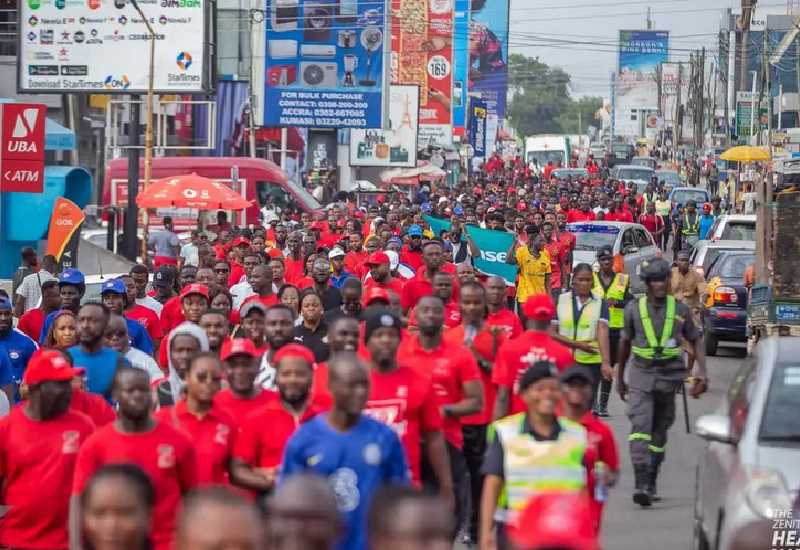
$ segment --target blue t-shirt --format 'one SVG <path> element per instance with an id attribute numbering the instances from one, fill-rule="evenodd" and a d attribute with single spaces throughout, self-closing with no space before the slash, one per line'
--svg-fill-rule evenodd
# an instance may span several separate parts
<path id="1" fill-rule="evenodd" d="M 135 348 L 140 350 L 149 355 L 152 355 L 154 350 L 152 342 L 149 335 L 143 325 L 134 320 L 124 318 L 126 322 L 130 345 Z"/>
<path id="2" fill-rule="evenodd" d="M 706 214 L 700 216 L 698 231 L 699 239 L 703 240 L 708 238 L 707 234 L 709 230 L 715 221 L 715 217 L 712 215 L 704 215 Z"/>
<path id="3" fill-rule="evenodd" d="M 5 350 L 4 354 L 9 358 L 14 382 L 19 384 L 22 379 L 23 374 L 31 357 L 37 349 L 37 344 L 27 335 L 16 329 L 12 329 L 6 336 L 0 336 L 0 350 Z M 2 381 L 3 385 L 9 381 Z"/>
<path id="4" fill-rule="evenodd" d="M 120 356 L 118 352 L 110 348 L 102 347 L 97 353 L 87 353 L 78 345 L 68 349 L 68 352 L 72 358 L 76 368 L 80 367 L 86 369 L 86 387 L 87 391 L 101 395 L 105 397 L 110 403 L 111 397 L 111 387 Z"/>
<path id="5" fill-rule="evenodd" d="M 327 414 L 321 414 L 301 426 L 288 441 L 281 473 L 280 482 L 295 473 L 309 472 L 324 476 L 328 479 L 335 494 L 338 508 L 346 520 L 346 530 L 337 547 L 341 550 L 367 550 L 367 515 L 371 498 L 380 487 L 387 484 L 409 484 L 408 467 L 402 446 L 395 432 L 389 426 L 365 416 L 347 433 L 339 433 L 328 425 Z"/>
<path id="6" fill-rule="evenodd" d="M 13 375 L 13 371 L 12 364 L 9 357 L 4 353 L 0 349 L 0 386 L 4 386 L 12 383 L 14 379 Z"/>

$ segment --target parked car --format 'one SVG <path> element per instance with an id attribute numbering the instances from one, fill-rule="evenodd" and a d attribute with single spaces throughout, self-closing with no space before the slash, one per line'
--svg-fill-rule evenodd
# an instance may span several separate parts
<path id="1" fill-rule="evenodd" d="M 694 514 L 694 548 L 698 550 L 730 550 L 733 536 L 738 530 L 754 521 L 771 519 L 772 510 L 791 511 L 800 481 L 800 415 L 800 369 L 795 358 L 800 355 L 800 337 L 773 336 L 762 340 L 757 344 L 752 355 L 743 361 L 717 414 L 705 415 L 697 419 L 695 432 L 708 442 L 697 467 Z M 764 541 L 763 548 L 769 548 L 769 541 Z"/>
<path id="2" fill-rule="evenodd" d="M 625 272 L 629 274 L 631 291 L 637 293 L 645 292 L 645 286 L 639 275 L 641 262 L 655 257 L 660 253 L 651 234 L 640 224 L 621 222 L 592 221 L 567 224 L 567 230 L 576 236 L 576 245 L 573 255 L 573 265 L 580 263 L 588 263 L 598 270 L 597 253 L 600 248 L 607 246 L 611 246 L 616 259 L 624 264 Z"/>
<path id="3" fill-rule="evenodd" d="M 748 291 L 745 285 L 744 274 L 747 267 L 755 261 L 755 251 L 732 251 L 720 253 L 716 259 L 709 265 L 706 278 L 707 284 L 707 296 L 703 316 L 705 351 L 708 356 L 716 355 L 720 341 L 746 342 L 747 337 L 746 330 Z"/>
<path id="4" fill-rule="evenodd" d="M 717 217 L 709 230 L 708 234 L 704 238 L 713 241 L 721 240 L 738 241 L 755 241 L 756 233 L 756 215 L 743 215 L 739 214 L 729 215 L 725 214 Z"/>
<path id="5" fill-rule="evenodd" d="M 115 279 L 126 274 L 124 273 L 108 273 L 104 274 L 97 274 L 85 275 L 85 282 L 86 290 L 82 299 L 82 303 L 101 301 L 101 288 L 103 283 L 113 279 Z"/>
<path id="6" fill-rule="evenodd" d="M 682 186 L 683 182 L 677 172 L 672 170 L 656 170 L 655 175 L 660 183 L 662 181 L 664 182 L 664 186 L 668 193 L 672 191 L 674 188 Z"/>
<path id="7" fill-rule="evenodd" d="M 673 209 L 676 207 L 685 205 L 688 201 L 693 200 L 697 205 L 699 210 L 702 204 L 710 201 L 710 196 L 707 190 L 693 187 L 676 187 L 670 192 L 669 196 Z"/>
<path id="8" fill-rule="evenodd" d="M 728 251 L 755 250 L 755 241 L 743 241 L 721 240 L 716 241 L 702 240 L 696 243 L 691 252 L 690 261 L 691 266 L 701 275 L 705 276 L 706 271 L 711 264 L 722 253 Z"/>
<path id="9" fill-rule="evenodd" d="M 648 167 L 654 170 L 658 167 L 657 162 L 655 158 L 644 156 L 636 156 L 632 158 L 630 163 L 631 165 Z"/>

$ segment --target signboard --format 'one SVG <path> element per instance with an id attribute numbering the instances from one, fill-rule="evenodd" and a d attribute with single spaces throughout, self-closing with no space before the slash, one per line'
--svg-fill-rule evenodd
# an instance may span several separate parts
<path id="1" fill-rule="evenodd" d="M 488 115 L 487 108 L 487 102 L 473 97 L 470 102 L 470 122 L 469 142 L 473 149 L 474 157 L 486 158 L 487 128 L 487 119 Z"/>
<path id="2" fill-rule="evenodd" d="M 451 108 L 453 88 L 453 52 L 454 12 L 453 0 L 392 0 L 391 83 L 417 85 L 420 89 L 420 109 L 419 113 L 420 135 L 419 147 L 428 145 L 445 146 L 452 144 L 452 117 Z"/>
<path id="3" fill-rule="evenodd" d="M 620 30 L 618 65 L 619 74 L 623 77 L 628 74 L 638 71 L 645 72 L 651 71 L 662 63 L 668 61 L 669 45 L 669 31 L 635 30 Z"/>
<path id="4" fill-rule="evenodd" d="M 470 74 L 469 91 L 478 93 L 487 104 L 488 111 L 500 119 L 505 117 L 507 101 L 508 81 L 509 0 L 487 0 L 483 2 L 472 2 L 473 9 L 471 13 L 470 28 L 470 45 L 469 52 Z"/>
<path id="5" fill-rule="evenodd" d="M 350 135 L 350 166 L 404 167 L 416 167 L 419 100 L 419 86 L 401 85 L 392 85 L 389 89 L 389 108 L 390 130 L 374 129 L 370 130 L 352 129 Z"/>
<path id="6" fill-rule="evenodd" d="M 467 116 L 466 112 L 469 77 L 469 61 L 470 57 L 469 42 L 470 8 L 471 0 L 455 0 L 453 48 L 453 67 L 452 115 L 453 131 L 454 136 L 464 136 Z"/>
<path id="7" fill-rule="evenodd" d="M 618 74 L 614 81 L 614 129 L 616 135 L 631 137 L 642 137 L 646 132 L 646 122 L 648 114 L 659 110 L 657 75 L 658 66 L 668 61 L 669 33 L 664 31 L 640 30 L 621 30 L 619 35 Z"/>
<path id="8" fill-rule="evenodd" d="M 264 122 L 265 126 L 289 126 L 323 128 L 384 128 L 384 121 L 386 78 L 385 47 L 390 39 L 385 2 L 372 0 L 341 0 L 335 3 L 318 0 L 268 0 L 265 17 L 266 35 L 266 80 Z"/>
<path id="9" fill-rule="evenodd" d="M 746 138 L 752 135 L 751 133 L 753 112 L 752 114 L 753 105 L 756 99 L 752 92 L 743 92 L 739 91 L 736 96 L 736 132 L 737 136 Z"/>
<path id="10" fill-rule="evenodd" d="M 144 22 L 130 2 L 122 1 L 31 0 L 20 3 L 18 85 L 20 92 L 41 93 L 51 92 L 132 93 L 145 93 L 148 87 L 149 59 L 149 34 Z M 154 76 L 154 86 L 158 93 L 199 93 L 207 90 L 208 73 L 206 44 L 210 41 L 206 33 L 207 4 L 205 0 L 140 0 L 139 4 L 156 32 Z"/>
<path id="11" fill-rule="evenodd" d="M 47 235 L 47 249 L 46 254 L 51 255 L 57 260 L 60 270 L 76 266 L 78 250 L 80 239 L 80 231 L 85 219 L 83 211 L 74 202 L 62 197 L 58 197 L 54 205 Z"/>
<path id="12" fill-rule="evenodd" d="M 46 115 L 46 105 L 36 104 L 4 103 L 0 112 L 0 184 L 0 191 L 10 192 L 42 193 L 44 184 L 45 133 Z"/>

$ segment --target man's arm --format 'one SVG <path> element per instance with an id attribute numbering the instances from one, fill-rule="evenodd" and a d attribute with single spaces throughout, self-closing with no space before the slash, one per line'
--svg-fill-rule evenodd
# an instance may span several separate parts
<path id="1" fill-rule="evenodd" d="M 494 475 L 486 475 L 484 479 L 480 507 L 480 519 L 479 550 L 495 550 L 497 543 L 495 533 L 495 525 L 494 516 L 497 504 L 503 485 L 503 479 Z"/>
<path id="2" fill-rule="evenodd" d="M 510 398 L 510 389 L 504 386 L 498 386 L 492 419 L 496 420 L 505 416 L 508 414 Z"/>
<path id="3" fill-rule="evenodd" d="M 598 346 L 601 357 L 601 371 L 603 378 L 610 381 L 612 377 L 611 363 L 610 359 L 611 357 L 609 339 L 609 328 L 607 322 L 599 321 L 597 329 Z"/>
<path id="4" fill-rule="evenodd" d="M 70 550 L 82 550 L 81 523 L 82 523 L 81 516 L 82 514 L 80 502 L 80 495 L 71 495 L 69 503 L 68 532 L 68 541 Z"/>
<path id="5" fill-rule="evenodd" d="M 483 386 L 479 380 L 474 380 L 470 381 L 466 381 L 462 384 L 464 397 L 460 402 L 443 406 L 443 416 L 459 418 L 480 412 L 483 407 L 484 398 L 483 391 Z"/>
<path id="6" fill-rule="evenodd" d="M 267 492 L 274 488 L 276 479 L 275 475 L 269 476 L 263 475 L 257 470 L 264 470 L 254 468 L 240 459 L 235 458 L 231 460 L 230 469 L 230 476 L 231 480 L 235 485 L 258 492 Z"/>
<path id="7" fill-rule="evenodd" d="M 18 318 L 22 316 L 25 311 L 25 305 L 26 299 L 24 295 L 20 292 L 22 285 L 20 285 L 20 288 L 18 288 L 16 293 L 13 297 L 13 312 L 14 316 Z"/>
<path id="8" fill-rule="evenodd" d="M 516 255 L 517 247 L 517 241 L 516 235 L 510 247 L 507 252 L 506 257 L 506 263 L 512 265 L 516 265 L 517 263 Z"/>

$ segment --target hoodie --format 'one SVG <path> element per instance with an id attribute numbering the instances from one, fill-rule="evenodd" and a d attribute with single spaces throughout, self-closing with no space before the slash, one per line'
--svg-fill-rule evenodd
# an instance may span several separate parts
<path id="1" fill-rule="evenodd" d="M 186 383 L 181 379 L 173 365 L 170 351 L 172 341 L 176 335 L 188 335 L 197 339 L 200 345 L 200 351 L 209 351 L 209 344 L 207 336 L 203 330 L 196 324 L 189 322 L 184 322 L 176 327 L 169 333 L 167 341 L 168 382 L 173 404 L 179 401 Z"/>

